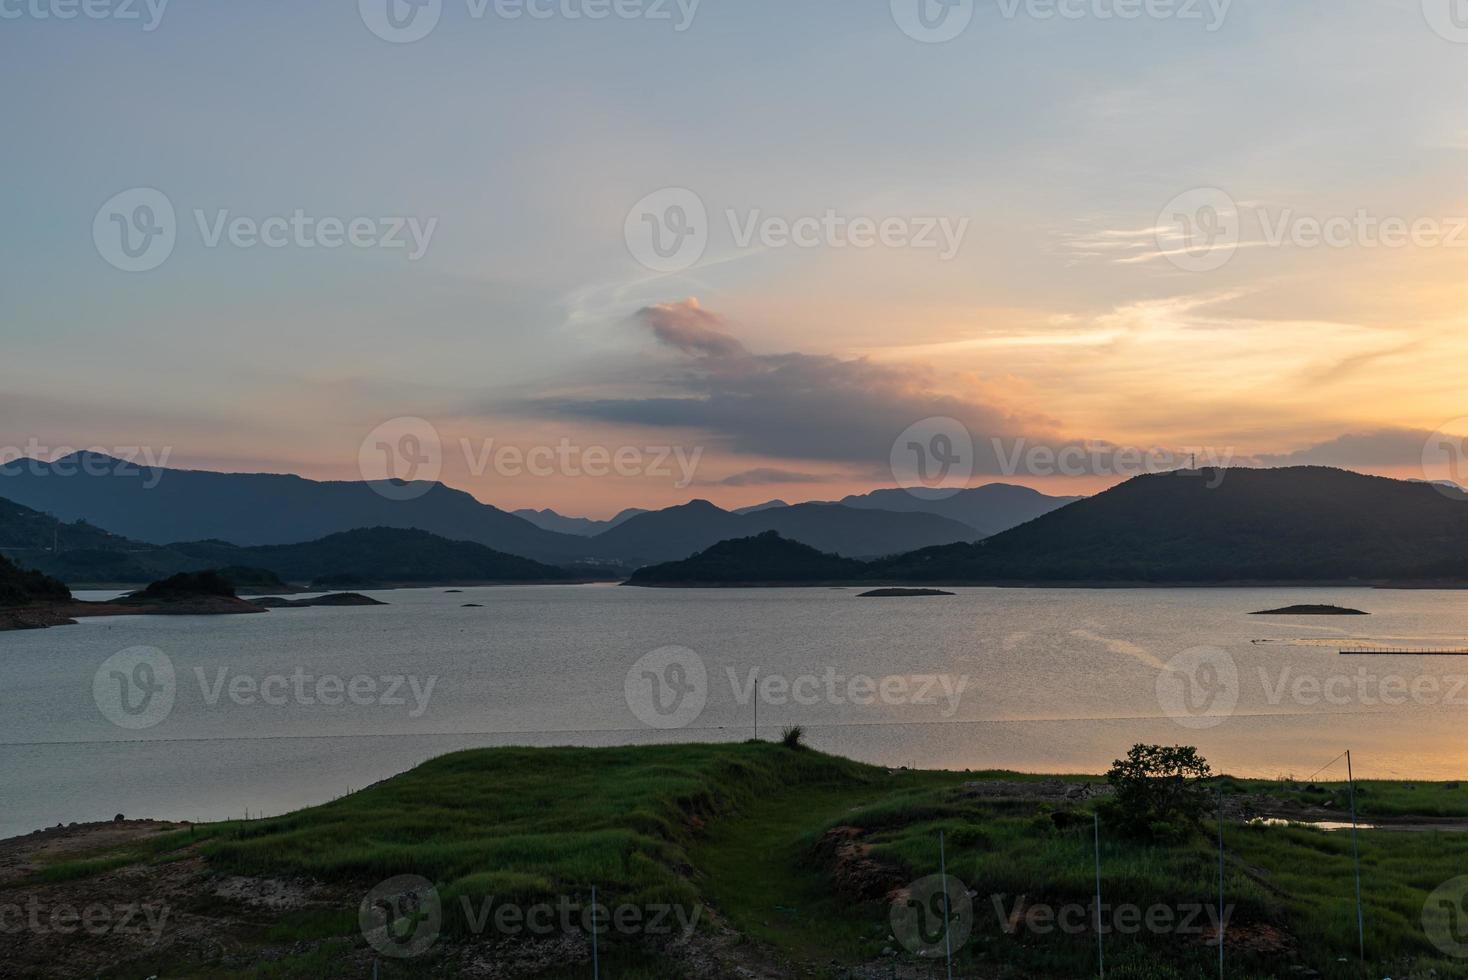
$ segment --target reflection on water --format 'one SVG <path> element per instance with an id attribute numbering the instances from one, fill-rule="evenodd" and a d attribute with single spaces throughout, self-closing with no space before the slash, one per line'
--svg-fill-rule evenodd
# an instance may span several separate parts
<path id="1" fill-rule="evenodd" d="M 1468 644 L 1468 607 L 1462 592 L 1347 589 L 959 590 L 945 599 L 860 600 L 841 590 L 643 590 L 606 586 L 374 592 L 388 607 L 294 609 L 247 617 L 147 617 L 101 620 L 40 632 L 0 634 L 0 834 L 115 815 L 211 819 L 281 811 L 331 799 L 446 751 L 482 745 L 597 745 L 778 736 L 781 726 L 800 723 L 814 747 L 889 766 L 1100 772 L 1135 742 L 1196 744 L 1217 770 L 1262 777 L 1311 774 L 1350 747 L 1359 778 L 1445 778 L 1468 776 L 1461 732 L 1468 695 L 1468 661 L 1447 657 L 1337 657 L 1344 630 L 1318 618 L 1250 617 L 1251 611 L 1298 602 L 1334 603 L 1368 610 L 1368 628 L 1353 620 L 1350 637 L 1439 646 Z M 124 729 L 100 711 L 93 682 L 103 661 L 136 647 L 157 648 L 174 670 L 174 701 L 156 724 Z M 650 669 L 629 673 L 649 652 L 684 647 L 696 660 L 661 654 Z M 132 657 L 121 676 L 164 683 Z"/>

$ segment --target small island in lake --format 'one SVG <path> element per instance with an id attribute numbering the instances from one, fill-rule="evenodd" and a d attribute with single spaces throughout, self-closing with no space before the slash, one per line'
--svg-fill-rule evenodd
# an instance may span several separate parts
<path id="1" fill-rule="evenodd" d="M 859 598 L 876 597 L 909 597 L 932 596 L 951 596 L 956 594 L 944 590 L 927 588 L 880 588 L 859 594 Z"/>
<path id="2" fill-rule="evenodd" d="M 349 592 L 329 594 L 313 598 L 293 600 L 276 597 L 266 597 L 253 600 L 255 604 L 266 608 L 277 609 L 314 607 L 319 606 L 334 607 L 379 606 L 388 605 L 386 603 L 358 593 Z"/>
<path id="3" fill-rule="evenodd" d="M 1274 609 L 1254 612 L 1249 615 L 1370 615 L 1363 611 L 1350 608 L 1324 604 L 1302 604 Z"/>

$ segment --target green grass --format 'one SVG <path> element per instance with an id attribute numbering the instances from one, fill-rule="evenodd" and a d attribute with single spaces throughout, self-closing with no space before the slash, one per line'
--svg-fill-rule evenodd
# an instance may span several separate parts
<path id="1" fill-rule="evenodd" d="M 220 824 L 154 838 L 117 853 L 86 854 L 42 870 L 40 880 L 61 882 L 128 864 L 172 861 L 191 844 L 221 873 L 312 878 L 339 887 L 343 906 L 290 913 L 246 932 L 247 946 L 292 952 L 248 967 L 158 962 L 158 975 L 274 978 L 360 975 L 365 946 L 356 932 L 356 902 L 374 883 L 398 875 L 421 875 L 436 884 L 444 905 L 444 938 L 423 961 L 384 961 L 383 977 L 454 976 L 453 948 L 477 931 L 464 912 L 489 900 L 522 904 L 586 898 L 595 883 L 602 902 L 712 910 L 769 960 L 796 963 L 806 976 L 836 976 L 855 964 L 912 959 L 895 940 L 885 900 L 855 900 L 837 892 L 828 860 L 817 857 L 817 842 L 833 827 L 859 826 L 870 857 L 904 884 L 939 871 L 938 834 L 943 832 L 948 871 L 973 890 L 972 938 L 957 951 L 960 976 L 1070 978 L 1095 974 L 1096 942 L 1090 919 L 1096 883 L 1091 808 L 962 796 L 960 783 L 977 779 L 1038 780 L 1013 773 L 890 771 L 772 742 L 598 749 L 494 749 L 455 753 L 332 803 L 279 818 Z M 1331 979 L 1358 978 L 1350 834 L 1232 822 L 1227 827 L 1226 895 L 1232 936 L 1276 928 L 1289 939 L 1290 954 L 1250 954 L 1230 948 L 1229 976 L 1243 979 L 1285 976 L 1297 964 Z M 1468 978 L 1468 962 L 1446 959 L 1427 941 L 1422 924 L 1424 901 L 1441 882 L 1468 871 L 1468 834 L 1370 831 L 1360 835 L 1368 952 L 1378 976 Z M 1149 846 L 1102 826 L 1101 868 L 1103 901 L 1187 915 L 1217 902 L 1217 853 L 1208 828 L 1179 843 Z M 1212 920 L 1204 916 L 1187 936 L 1168 929 L 1106 935 L 1107 976 L 1121 980 L 1181 980 L 1215 973 L 1216 948 L 1205 942 Z M 1443 784 L 1371 783 L 1363 795 L 1363 816 L 1453 816 L 1461 798 Z M 607 940 L 607 975 L 654 980 L 680 975 L 675 967 L 635 940 Z M 1009 924 L 1008 916 L 1038 906 L 1079 909 L 1081 927 L 1072 933 Z M 1342 787 L 1323 784 L 1324 794 L 1284 781 L 1227 780 L 1229 792 L 1269 793 L 1286 800 L 1332 798 Z M 544 977 L 583 976 L 574 963 Z"/>
<path id="2" fill-rule="evenodd" d="M 480 909 L 485 900 L 530 904 L 568 897 L 588 901 L 591 885 L 598 885 L 600 902 L 697 908 L 701 896 L 690 878 L 687 848 L 700 827 L 758 799 L 800 786 L 864 782 L 880 771 L 817 753 L 757 743 L 741 746 L 665 746 L 619 749 L 511 749 L 463 752 L 436 759 L 404 775 L 326 805 L 276 819 L 234 825 L 212 834 L 204 852 L 217 868 L 243 874 L 303 874 L 327 881 L 373 882 L 401 875 L 421 875 L 437 885 L 445 907 L 445 931 L 451 934 L 474 931 L 464 909 Z"/>
<path id="3" fill-rule="evenodd" d="M 1362 819 L 1400 817 L 1451 817 L 1468 818 L 1468 789 L 1455 782 L 1427 782 L 1362 780 L 1356 783 L 1356 806 L 1358 814 Z M 1328 802 L 1346 820 L 1350 812 L 1349 789 L 1345 782 L 1302 783 L 1292 780 L 1230 780 L 1236 790 L 1265 794 L 1280 800 L 1315 807 Z"/>

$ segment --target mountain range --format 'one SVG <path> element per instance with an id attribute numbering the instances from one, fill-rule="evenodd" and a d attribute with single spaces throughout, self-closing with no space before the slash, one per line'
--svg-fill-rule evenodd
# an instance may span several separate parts
<path id="1" fill-rule="evenodd" d="M 820 549 L 852 557 L 869 557 L 974 540 L 986 533 L 976 527 L 1004 527 L 1036 510 L 1069 502 L 1017 487 L 980 487 L 938 501 L 892 489 L 841 503 L 779 504 L 737 514 L 702 500 L 653 512 L 625 511 L 608 522 L 566 517 L 553 511 L 507 512 L 439 483 L 317 481 L 291 475 L 230 473 L 135 466 L 95 453 L 78 453 L 50 463 L 24 459 L 0 468 L 0 497 L 71 523 L 81 520 L 135 542 L 161 547 L 180 541 L 218 540 L 243 547 L 296 544 L 365 528 L 417 529 L 454 541 L 468 541 L 547 564 L 592 563 L 631 565 L 682 558 L 724 539 L 774 530 Z"/>
<path id="2" fill-rule="evenodd" d="M 1323 466 L 1269 469 L 1192 470 L 1141 476 L 982 541 L 933 547 L 864 564 L 852 581 L 1042 584 L 1301 582 L 1354 582 L 1418 584 L 1468 582 L 1468 494 L 1441 486 L 1370 476 Z M 767 540 L 753 537 L 676 564 L 639 569 L 630 584 L 696 584 L 767 583 L 790 578 L 782 566 L 791 559 L 789 549 L 775 549 Z M 812 556 L 802 554 L 798 566 L 819 569 L 821 582 L 833 577 Z"/>
<path id="3" fill-rule="evenodd" d="M 366 528 L 333 534 L 311 542 L 245 547 L 215 540 L 154 545 L 113 534 L 85 522 L 63 523 L 50 516 L 0 498 L 0 553 L 18 564 L 72 584 L 146 583 L 181 573 L 228 568 L 248 580 L 251 569 L 271 573 L 262 580 L 278 579 L 301 584 L 317 582 L 333 585 L 473 583 L 478 582 L 559 582 L 588 576 L 587 570 L 570 570 L 503 553 L 472 542 L 454 541 L 416 529 Z"/>

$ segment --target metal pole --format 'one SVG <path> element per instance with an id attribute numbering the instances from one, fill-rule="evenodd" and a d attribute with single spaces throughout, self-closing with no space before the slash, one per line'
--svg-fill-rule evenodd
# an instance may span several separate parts
<path id="1" fill-rule="evenodd" d="M 599 980 L 599 956 L 596 917 L 596 887 L 593 883 L 591 894 L 591 906 L 590 925 L 592 936 L 592 942 L 594 973 L 594 979 Z"/>
<path id="2" fill-rule="evenodd" d="M 1348 780 L 1351 811 L 1353 855 L 1355 870 L 1356 900 L 1358 927 L 1359 954 L 1362 965 L 1365 966 L 1364 945 L 1364 918 L 1361 900 L 1360 866 L 1357 821 L 1353 772 L 1350 749 L 1345 752 L 1348 769 Z"/>
<path id="3" fill-rule="evenodd" d="M 1095 915 L 1098 951 L 1099 977 L 1103 980 L 1105 976 L 1104 967 L 1104 948 L 1102 932 L 1101 893 L 1100 849 L 1099 840 L 1099 814 L 1093 811 L 1093 825 L 1095 849 L 1096 897 Z"/>
<path id="4" fill-rule="evenodd" d="M 1223 980 L 1224 974 L 1224 939 L 1226 918 L 1225 917 L 1225 869 L 1224 852 L 1222 787 L 1220 782 L 1218 789 L 1218 835 L 1219 857 L 1219 912 L 1218 955 L 1219 977 Z"/>
<path id="5" fill-rule="evenodd" d="M 944 840 L 944 833 L 940 829 L 940 871 L 943 888 L 945 944 L 948 980 L 952 980 L 951 918 L 948 891 L 948 881 L 946 873 L 946 852 Z"/>

